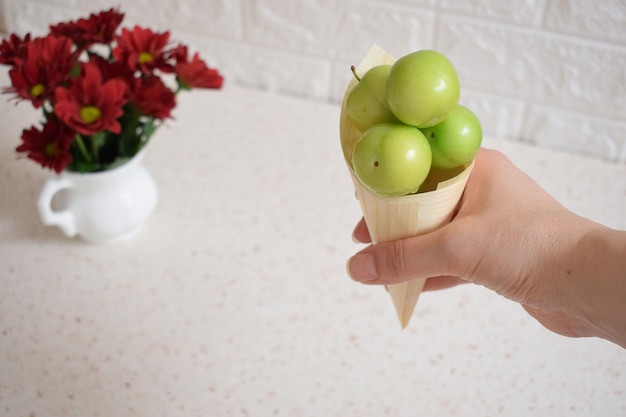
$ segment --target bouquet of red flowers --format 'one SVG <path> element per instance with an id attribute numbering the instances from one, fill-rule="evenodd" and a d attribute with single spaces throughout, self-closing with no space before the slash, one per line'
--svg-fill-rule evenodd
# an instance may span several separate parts
<path id="1" fill-rule="evenodd" d="M 216 69 L 209 68 L 196 52 L 191 58 L 187 46 L 180 44 L 169 45 L 170 32 L 156 33 L 149 29 L 136 26 L 131 30 L 122 29 L 120 34 L 115 34 L 125 15 L 117 9 L 112 8 L 79 20 L 51 25 L 49 35 L 32 39 L 29 33 L 23 39 L 14 34 L 0 44 L 0 63 L 11 67 L 9 74 L 13 86 L 5 88 L 3 92 L 12 94 L 19 100 L 29 101 L 37 109 L 41 108 L 45 119 L 41 128 L 33 127 L 22 131 L 21 142 L 16 151 L 59 173 L 65 169 L 80 172 L 103 171 L 123 163 L 134 156 L 146 143 L 165 118 L 171 118 L 178 91 L 196 88 L 221 89 L 223 78 Z M 163 80 L 168 76 L 172 78 L 171 88 Z"/>

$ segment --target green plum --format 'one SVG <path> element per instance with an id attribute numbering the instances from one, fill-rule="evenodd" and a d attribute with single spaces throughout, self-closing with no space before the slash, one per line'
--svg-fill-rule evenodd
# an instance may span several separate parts
<path id="1" fill-rule="evenodd" d="M 432 168 L 448 169 L 458 167 L 471 161 L 475 156 L 482 142 L 482 129 L 480 121 L 472 111 L 463 105 L 458 105 L 443 121 L 431 127 L 422 129 L 421 130 L 430 143 L 432 154 Z"/>
<path id="2" fill-rule="evenodd" d="M 431 50 L 420 50 L 404 56 L 394 63 L 389 72 L 387 82 L 387 100 L 389 108 L 401 122 L 420 128 L 433 126 L 443 120 L 457 105 L 460 97 L 460 84 L 456 70 L 450 61 L 441 53 Z"/>
<path id="3" fill-rule="evenodd" d="M 373 126 L 364 132 L 357 142 L 353 154 L 353 167 L 358 178 L 368 189 L 380 195 L 387 196 L 397 196 L 415 193 L 428 175 L 431 167 L 431 150 L 427 139 L 419 129 L 405 124 L 383 123 Z"/>
<path id="4" fill-rule="evenodd" d="M 359 81 L 349 93 L 346 104 L 348 115 L 353 124 L 362 132 L 371 126 L 375 124 L 387 122 L 397 122 L 397 119 L 389 109 L 386 102 L 386 84 L 387 78 L 391 65 L 378 65 L 370 69 L 359 79 L 353 66 L 352 69 L 355 76 Z"/>

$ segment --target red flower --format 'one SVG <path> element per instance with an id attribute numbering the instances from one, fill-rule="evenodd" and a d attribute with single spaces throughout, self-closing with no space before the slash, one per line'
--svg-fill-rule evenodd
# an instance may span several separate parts
<path id="1" fill-rule="evenodd" d="M 119 9 L 112 8 L 106 11 L 103 11 L 97 14 L 91 14 L 87 19 L 83 18 L 76 21 L 65 22 L 50 26 L 50 34 L 58 36 L 66 36 L 72 39 L 80 47 L 86 47 L 92 44 L 97 43 L 108 44 L 112 42 L 115 32 L 124 18 L 124 14 L 119 12 Z"/>
<path id="2" fill-rule="evenodd" d="M 175 95 L 163 82 L 158 76 L 152 75 L 135 79 L 129 94 L 129 102 L 137 107 L 140 113 L 157 119 L 163 119 L 171 117 L 171 112 L 176 105 L 176 100 Z"/>
<path id="3" fill-rule="evenodd" d="M 19 62 L 9 72 L 13 87 L 5 88 L 5 92 L 14 93 L 19 97 L 31 101 L 35 108 L 39 108 L 45 101 L 51 97 L 54 90 L 69 78 L 71 70 L 76 61 L 76 54 L 72 50 L 73 43 L 69 38 L 48 36 L 44 38 L 37 38 L 23 45 L 26 51 L 24 63 Z"/>
<path id="4" fill-rule="evenodd" d="M 46 122 L 41 130 L 35 127 L 23 130 L 22 143 L 16 151 L 28 153 L 28 157 L 58 172 L 67 169 L 88 172 L 107 169 L 113 161 L 130 156 L 143 147 L 164 119 L 171 118 L 178 91 L 196 88 L 222 88 L 223 78 L 217 70 L 207 66 L 197 53 L 191 56 L 186 45 L 170 45 L 170 31 L 158 32 L 137 26 L 117 32 L 124 17 L 117 6 L 82 18 L 50 25 L 48 36 L 32 39 L 29 33 L 22 38 L 13 33 L 0 42 L 0 64 L 9 66 L 10 87 L 2 88 L 2 92 L 15 94 L 15 99 L 29 101 L 37 109 L 41 109 Z M 89 140 L 87 148 L 80 142 L 72 144 L 77 134 Z M 176 83 L 168 84 L 161 77 L 165 74 Z"/>
<path id="5" fill-rule="evenodd" d="M 123 28 L 121 36 L 116 36 L 116 40 L 118 45 L 113 51 L 113 55 L 116 61 L 120 61 L 125 62 L 132 71 L 138 70 L 145 74 L 151 73 L 153 70 L 157 69 L 170 74 L 173 70 L 172 66 L 167 60 L 167 55 L 165 48 L 168 42 L 170 34 L 169 32 L 159 33 L 155 33 L 148 29 L 135 26 L 132 31 Z"/>
<path id="6" fill-rule="evenodd" d="M 209 68 L 203 60 L 199 56 L 196 52 L 191 61 L 188 62 L 187 53 L 187 48 L 181 44 L 176 50 L 174 54 L 177 63 L 174 68 L 177 78 L 182 88 L 188 89 L 195 88 L 207 88 L 218 89 L 222 87 L 223 82 L 223 78 L 216 69 Z"/>
<path id="7" fill-rule="evenodd" d="M 120 79 L 128 85 L 132 84 L 134 77 L 133 72 L 122 62 L 114 61 L 110 61 L 98 55 L 92 55 L 88 61 L 98 67 L 102 76 L 102 81 L 105 82 L 111 79 Z"/>
<path id="8" fill-rule="evenodd" d="M 83 67 L 82 76 L 74 80 L 68 88 L 60 87 L 55 90 L 56 103 L 54 110 L 58 117 L 69 126 L 82 134 L 89 135 L 107 130 L 118 134 L 121 130 L 121 126 L 117 120 L 123 113 L 122 106 L 126 103 L 125 95 L 126 85 L 122 80 L 112 79 L 103 83 L 101 74 L 97 66 L 92 63 L 85 63 Z"/>
<path id="9" fill-rule="evenodd" d="M 75 132 L 55 119 L 49 119 L 44 125 L 42 131 L 34 127 L 23 130 L 21 139 L 23 143 L 15 149 L 19 152 L 27 153 L 27 157 L 37 162 L 46 168 L 49 168 L 60 174 L 72 160 L 72 156 L 69 150 L 75 134 Z"/>
<path id="10" fill-rule="evenodd" d="M 31 35 L 27 34 L 23 39 L 14 34 L 11 34 L 9 39 L 4 39 L 0 45 L 0 64 L 9 65 L 18 65 L 23 63 L 26 59 L 27 54 L 26 45 L 31 41 Z"/>

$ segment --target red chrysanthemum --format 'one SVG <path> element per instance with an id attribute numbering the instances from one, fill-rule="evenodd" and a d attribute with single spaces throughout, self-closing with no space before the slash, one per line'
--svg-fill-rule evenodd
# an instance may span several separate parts
<path id="1" fill-rule="evenodd" d="M 60 87 L 56 89 L 55 94 L 56 103 L 54 107 L 55 112 L 62 121 L 81 134 L 89 135 L 107 130 L 118 134 L 121 130 L 121 126 L 117 119 L 124 113 L 122 107 L 125 103 L 126 84 L 122 81 L 117 79 L 112 79 L 103 83 L 101 74 L 97 66 L 92 63 L 85 63 L 82 69 L 82 75 L 78 78 L 73 80 L 69 88 Z"/>
<path id="2" fill-rule="evenodd" d="M 22 45 L 26 52 L 23 62 L 16 65 L 8 72 L 12 82 L 12 87 L 6 88 L 5 92 L 14 93 L 19 97 L 32 102 L 34 107 L 38 108 L 51 97 L 55 89 L 69 78 L 71 70 L 76 62 L 76 56 L 71 39 L 64 37 L 57 37 L 49 36 L 44 38 L 37 38 Z"/>
<path id="3" fill-rule="evenodd" d="M 148 74 L 157 69 L 170 74 L 173 70 L 172 66 L 167 60 L 168 53 L 166 49 L 170 34 L 169 32 L 155 33 L 152 30 L 135 26 L 132 31 L 123 28 L 121 35 L 114 37 L 118 45 L 113 51 L 114 60 L 125 62 L 132 71 L 140 70 L 143 74 Z"/>
<path id="4" fill-rule="evenodd" d="M 134 75 L 125 64 L 125 63 L 117 61 L 110 61 L 98 55 L 92 55 L 88 61 L 98 67 L 102 76 L 102 81 L 105 82 L 111 79 L 119 79 L 123 81 L 128 85 L 132 84 L 134 79 Z"/>
<path id="5" fill-rule="evenodd" d="M 182 88 L 188 89 L 195 88 L 205 88 L 218 89 L 222 87 L 223 82 L 223 78 L 216 69 L 209 68 L 204 61 L 200 58 L 198 53 L 195 53 L 191 61 L 188 61 L 187 54 L 187 48 L 182 45 L 178 47 L 173 55 L 176 60 L 174 71 L 179 82 Z"/>
<path id="6" fill-rule="evenodd" d="M 22 38 L 14 33 L 0 41 L 0 65 L 8 65 L 11 85 L 0 90 L 14 95 L 13 99 L 30 101 L 36 109 L 42 109 L 46 122 L 42 128 L 26 128 L 22 134 L 22 143 L 16 150 L 58 172 L 64 169 L 76 169 L 87 172 L 104 169 L 119 156 L 127 156 L 142 147 L 160 123 L 154 123 L 171 117 L 176 104 L 176 96 L 179 91 L 197 88 L 222 88 L 224 78 L 217 70 L 209 67 L 197 53 L 192 56 L 185 45 L 171 45 L 169 31 L 157 32 L 137 26 L 117 32 L 125 16 L 117 6 L 82 18 L 51 25 L 48 36 L 32 39 L 29 33 Z M 86 148 L 81 140 L 72 146 L 74 137 L 96 135 Z M 168 73 L 171 82 L 176 77 L 177 90 L 160 77 Z"/>
<path id="7" fill-rule="evenodd" d="M 23 143 L 15 149 L 18 152 L 26 153 L 27 157 L 41 164 L 43 167 L 51 169 L 58 173 L 62 172 L 72 160 L 72 156 L 69 150 L 75 134 L 70 128 L 54 119 L 49 119 L 44 125 L 42 131 L 34 127 L 23 130 L 21 138 Z"/>
<path id="8" fill-rule="evenodd" d="M 124 18 L 124 14 L 117 9 L 111 8 L 111 9 L 90 15 L 87 19 L 83 18 L 76 21 L 64 22 L 50 26 L 50 34 L 58 36 L 66 36 L 72 39 L 80 47 L 87 47 L 92 44 L 97 43 L 108 44 L 112 42 L 116 31 Z"/>
<path id="9" fill-rule="evenodd" d="M 21 65 L 26 60 L 27 54 L 27 50 L 26 46 L 31 40 L 31 35 L 28 34 L 22 39 L 15 34 L 11 34 L 9 38 L 2 41 L 0 45 L 0 64 L 7 65 Z"/>
<path id="10" fill-rule="evenodd" d="M 149 116 L 158 119 L 163 119 L 171 117 L 171 112 L 176 105 L 176 99 L 175 95 L 163 82 L 158 76 L 151 75 L 135 79 L 131 89 L 128 94 L 129 96 L 129 102 L 137 108 L 141 114 Z"/>

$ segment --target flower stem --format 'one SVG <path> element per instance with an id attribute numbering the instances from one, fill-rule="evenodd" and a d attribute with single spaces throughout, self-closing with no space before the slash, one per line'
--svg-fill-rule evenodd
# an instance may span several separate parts
<path id="1" fill-rule="evenodd" d="M 93 160 L 98 161 L 99 159 L 100 140 L 96 140 L 101 138 L 96 136 L 101 134 L 99 133 L 90 136 L 91 152 L 91 153 Z"/>
<path id="2" fill-rule="evenodd" d="M 91 163 L 92 161 L 91 155 L 89 153 L 87 149 L 83 140 L 82 135 L 81 135 L 77 133 L 75 137 L 75 140 L 82 155 L 87 162 Z"/>

